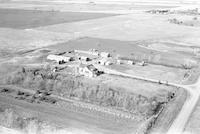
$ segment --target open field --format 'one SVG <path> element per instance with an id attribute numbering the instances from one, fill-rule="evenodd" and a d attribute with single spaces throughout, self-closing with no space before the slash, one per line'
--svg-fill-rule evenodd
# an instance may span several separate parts
<path id="1" fill-rule="evenodd" d="M 173 41 L 174 43 L 176 40 L 176 44 L 180 45 L 189 46 L 199 46 L 198 44 L 199 40 L 198 36 L 200 32 L 200 29 L 196 27 L 181 26 L 169 23 L 167 19 L 175 18 L 173 17 L 177 15 L 162 15 L 156 14 L 156 15 L 141 13 L 134 13 L 132 14 L 124 15 L 95 20 L 87 21 L 83 21 L 74 23 L 66 24 L 66 23 L 39 28 L 38 30 L 50 31 L 57 32 L 68 33 L 72 33 L 77 35 L 81 37 L 86 36 L 90 37 L 108 39 L 128 41 L 149 40 Z"/>
<path id="2" fill-rule="evenodd" d="M 187 78 L 191 76 L 183 76 L 187 74 L 191 73 L 187 70 L 175 68 L 165 67 L 157 65 L 151 65 L 145 66 L 141 68 L 140 66 L 134 65 L 128 65 L 114 66 L 114 65 L 110 67 L 113 69 L 115 69 L 120 71 L 123 72 L 134 75 L 139 76 L 145 77 L 146 78 L 150 78 L 172 82 L 176 83 L 180 83 L 185 81 L 189 79 Z M 165 71 L 168 70 L 167 72 Z M 152 71 L 149 71 L 150 70 Z"/>
<path id="3" fill-rule="evenodd" d="M 104 119 L 96 118 L 85 114 L 85 115 L 79 113 L 73 112 L 67 109 L 53 107 L 51 106 L 39 104 L 31 104 L 21 101 L 16 101 L 15 99 L 11 99 L 4 97 L 0 96 L 1 101 L 1 105 L 5 105 L 9 102 L 11 104 L 6 107 L 10 106 L 16 108 L 18 113 L 24 116 L 25 117 L 35 117 L 41 120 L 44 120 L 54 124 L 57 126 L 65 128 L 69 128 L 69 130 L 74 128 L 78 130 L 80 130 L 80 132 L 93 133 L 93 132 L 98 130 L 99 134 L 104 133 L 128 133 L 124 131 L 130 131 L 131 125 L 132 127 L 136 126 L 136 124 L 134 125 L 130 123 L 129 125 L 125 124 L 125 122 L 122 123 Z M 126 126 L 127 127 L 129 128 L 127 130 Z M 121 128 L 126 127 L 123 129 Z"/>
<path id="4" fill-rule="evenodd" d="M 190 118 L 188 122 L 184 132 L 186 132 L 183 134 L 198 134 L 200 130 L 200 126 L 199 128 L 200 124 L 200 117 L 199 119 L 200 115 L 200 101 L 198 101 L 197 105 Z"/>
<path id="5" fill-rule="evenodd" d="M 56 24 L 74 22 L 84 20 L 95 19 L 99 18 L 112 16 L 114 14 L 108 14 L 88 13 L 70 12 L 49 11 L 30 10 L 14 9 L 0 9 L 0 16 L 1 18 L 0 23 L 0 27 L 4 27 L 18 29 L 25 29 L 39 27 Z"/>
<path id="6" fill-rule="evenodd" d="M 46 32 L 31 30 L 17 30 L 5 28 L 0 28 L 0 35 L 1 55 L 0 53 L 1 57 L 8 56 L 16 54 L 18 51 L 34 49 L 46 46 L 55 44 L 59 42 L 64 42 L 72 38 L 69 34 L 62 34 L 50 32 Z"/>
<path id="7" fill-rule="evenodd" d="M 47 32 L 43 31 L 39 31 L 30 29 L 31 28 L 44 26 L 49 25 L 62 23 L 67 22 L 71 22 L 98 18 L 111 16 L 114 14 L 109 14 L 87 13 L 68 12 L 50 11 L 38 11 L 32 10 L 12 9 L 0 9 L 0 18 L 1 16 L 0 25 L 0 43 L 1 47 L 0 49 L 1 53 L 0 56 L 2 57 L 11 55 L 15 55 L 18 51 L 23 50 L 25 50 L 36 49 L 36 48 L 63 42 L 76 38 L 73 34 L 63 33 Z"/>
<path id="8" fill-rule="evenodd" d="M 67 12 L 65 11 L 80 12 L 85 12 L 104 13 L 114 13 L 114 14 L 118 13 L 122 14 L 131 13 L 136 11 L 156 9 L 165 8 L 174 8 L 179 6 L 180 5 L 162 4 L 153 4 L 155 5 L 150 4 L 144 5 L 146 4 L 139 3 L 135 3 L 127 4 L 124 2 L 121 4 L 114 3 L 110 4 L 106 3 L 100 3 L 96 4 L 92 2 L 81 3 L 76 3 L 77 1 L 73 3 L 73 2 L 64 1 L 60 2 L 52 1 L 18 1 L 20 2 L 1 3 L 0 6 L 2 8 L 6 8 L 4 7 L 18 9 L 38 10 L 52 11 L 50 10 L 58 11 Z"/>

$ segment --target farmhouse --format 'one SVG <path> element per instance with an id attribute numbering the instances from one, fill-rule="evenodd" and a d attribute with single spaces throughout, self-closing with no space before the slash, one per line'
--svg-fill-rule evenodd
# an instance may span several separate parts
<path id="1" fill-rule="evenodd" d="M 80 64 L 76 69 L 76 73 L 82 75 L 83 75 L 90 78 L 98 76 L 100 73 L 98 70 L 98 69 L 95 68 L 92 64 L 88 65 L 84 64 Z"/>
<path id="2" fill-rule="evenodd" d="M 105 58 L 109 58 L 111 56 L 110 53 L 105 52 L 101 52 L 100 55 L 101 57 Z"/>

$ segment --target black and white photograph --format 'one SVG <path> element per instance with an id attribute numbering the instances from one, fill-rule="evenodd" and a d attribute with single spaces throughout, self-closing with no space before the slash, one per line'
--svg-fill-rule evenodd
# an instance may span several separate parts
<path id="1" fill-rule="evenodd" d="M 200 0 L 0 0 L 0 134 L 200 134 Z"/>

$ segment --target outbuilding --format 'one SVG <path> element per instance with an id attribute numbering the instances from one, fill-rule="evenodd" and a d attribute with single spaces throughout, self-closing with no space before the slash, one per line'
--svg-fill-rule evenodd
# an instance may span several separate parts
<path id="1" fill-rule="evenodd" d="M 146 66 L 148 64 L 144 61 L 140 61 L 142 62 L 138 62 L 137 65 L 144 66 Z"/>
<path id="2" fill-rule="evenodd" d="M 110 53 L 106 52 L 102 52 L 101 51 L 100 56 L 104 58 L 109 58 L 111 56 Z"/>
<path id="3" fill-rule="evenodd" d="M 98 64 L 105 66 L 111 65 L 113 63 L 111 61 L 105 58 L 104 58 L 100 60 L 99 59 Z"/>
<path id="4" fill-rule="evenodd" d="M 83 75 L 90 78 L 95 77 L 99 75 L 99 73 L 98 69 L 95 68 L 92 64 L 88 65 L 84 64 L 80 64 L 77 68 L 76 71 L 78 74 Z"/>
<path id="5" fill-rule="evenodd" d="M 80 55 L 79 60 L 84 61 L 90 61 L 90 58 L 85 56 L 81 56 Z"/>
<path id="6" fill-rule="evenodd" d="M 127 64 L 132 65 L 134 64 L 134 62 L 130 60 L 129 61 L 128 59 Z"/>
<path id="7" fill-rule="evenodd" d="M 48 60 L 52 60 L 58 62 L 58 63 L 63 62 L 65 62 L 63 63 L 71 61 L 74 59 L 72 57 L 57 55 L 50 54 L 52 55 L 48 55 L 47 58 Z"/>

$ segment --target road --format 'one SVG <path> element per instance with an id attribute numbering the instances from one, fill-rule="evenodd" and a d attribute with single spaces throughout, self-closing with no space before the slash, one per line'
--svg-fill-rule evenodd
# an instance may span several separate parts
<path id="1" fill-rule="evenodd" d="M 177 117 L 174 121 L 167 134 L 182 134 L 189 119 L 199 99 L 200 94 L 199 90 L 200 86 L 200 77 L 197 82 L 195 84 L 191 85 L 182 85 L 182 87 L 184 87 L 190 94 L 182 108 L 182 109 Z"/>
<path id="2" fill-rule="evenodd" d="M 182 134 L 186 125 L 188 120 L 189 120 L 190 116 L 192 113 L 199 99 L 200 93 L 200 91 L 197 89 L 200 89 L 200 76 L 198 79 L 196 83 L 191 85 L 183 85 L 169 82 L 169 83 L 167 82 L 154 79 L 147 78 L 138 76 L 132 75 L 125 73 L 110 69 L 100 65 L 95 65 L 97 68 L 103 71 L 108 74 L 117 75 L 132 78 L 146 81 L 156 83 L 166 84 L 170 86 L 179 87 L 184 88 L 188 93 L 189 94 L 186 101 L 185 102 L 181 110 L 172 124 L 167 133 L 168 134 Z"/>

